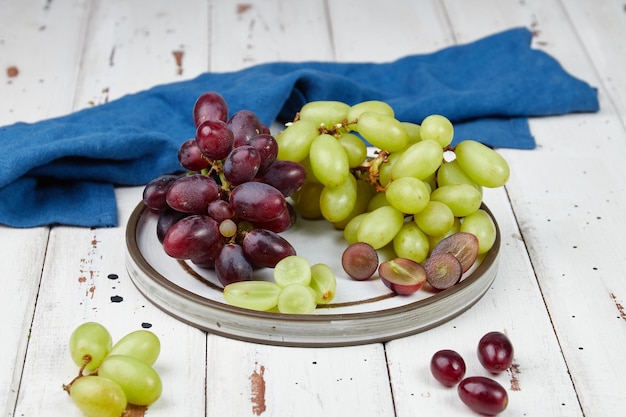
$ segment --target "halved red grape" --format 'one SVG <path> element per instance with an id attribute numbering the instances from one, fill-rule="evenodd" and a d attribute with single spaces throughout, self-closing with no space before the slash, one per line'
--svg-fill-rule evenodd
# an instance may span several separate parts
<path id="1" fill-rule="evenodd" d="M 377 251 L 370 245 L 364 242 L 355 242 L 348 246 L 344 251 L 342 255 L 342 265 L 345 272 L 352 278 L 360 281 L 369 279 L 376 271 L 379 265 L 379 259 Z"/>
<path id="2" fill-rule="evenodd" d="M 491 416 L 496 415 L 505 410 L 508 404 L 508 395 L 505 389 L 496 381 L 490 378 L 479 376 L 473 376 L 463 379 L 460 383 L 457 390 L 460 398 L 469 408 L 478 413 Z"/>
<path id="3" fill-rule="evenodd" d="M 493 374 L 497 374 L 511 367 L 514 354 L 514 349 L 510 340 L 504 333 L 497 331 L 493 331 L 484 335 L 480 340 L 478 344 L 477 351 L 478 358 L 483 367 Z"/>
<path id="4" fill-rule="evenodd" d="M 379 276 L 384 284 L 391 290 L 397 294 L 402 295 L 410 295 L 422 288 L 426 281 L 426 272 L 422 265 L 408 258 L 396 258 L 381 263 L 378 269 Z"/>
<path id="5" fill-rule="evenodd" d="M 426 272 L 426 279 L 430 286 L 438 290 L 446 289 L 454 285 L 461 279 L 463 273 L 461 264 L 456 256 L 450 253 L 444 252 L 432 254 L 423 264 Z"/>
<path id="6" fill-rule="evenodd" d="M 198 97 L 193 107 L 193 117 L 195 125 L 198 126 L 205 120 L 220 120 L 226 122 L 228 114 L 228 110 L 227 103 L 221 95 L 215 92 L 206 92 Z"/>
<path id="7" fill-rule="evenodd" d="M 441 240 L 432 250 L 431 255 L 439 253 L 449 253 L 455 256 L 461 264 L 463 272 L 466 272 L 474 263 L 478 255 L 479 243 L 477 237 L 471 233 L 461 232 L 457 232 Z"/>
<path id="8" fill-rule="evenodd" d="M 448 387 L 452 387 L 462 380 L 466 371 L 466 365 L 464 360 L 458 352 L 449 349 L 445 349 L 437 352 L 431 357 L 430 368 L 432 374 L 439 382 Z"/>

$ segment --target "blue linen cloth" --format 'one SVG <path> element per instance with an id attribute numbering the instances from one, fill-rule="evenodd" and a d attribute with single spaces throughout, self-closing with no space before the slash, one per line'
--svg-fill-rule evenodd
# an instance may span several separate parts
<path id="1" fill-rule="evenodd" d="M 446 48 L 430 54 L 412 55 L 387 63 L 332 63 L 328 62 L 268 63 L 229 73 L 204 73 L 190 80 L 162 85 L 97 106 L 63 116 L 34 123 L 17 123 L 0 129 L 0 223 L 15 227 L 30 227 L 59 224 L 89 227 L 110 227 L 118 224 L 114 187 L 118 185 L 141 185 L 162 174 L 178 171 L 177 151 L 182 142 L 194 136 L 195 130 L 191 113 L 194 102 L 204 91 L 217 91 L 227 100 L 230 114 L 242 109 L 252 110 L 267 126 L 276 121 L 290 121 L 305 102 L 320 100 L 337 100 L 352 104 L 366 100 L 385 100 L 395 109 L 397 119 L 419 123 L 429 114 L 443 114 L 455 123 L 455 143 L 464 139 L 474 139 L 494 147 L 533 149 L 535 143 L 528 126 L 527 117 L 598 111 L 597 90 L 566 72 L 554 58 L 543 52 L 531 48 L 532 33 L 527 28 L 514 28 L 470 43 Z"/>

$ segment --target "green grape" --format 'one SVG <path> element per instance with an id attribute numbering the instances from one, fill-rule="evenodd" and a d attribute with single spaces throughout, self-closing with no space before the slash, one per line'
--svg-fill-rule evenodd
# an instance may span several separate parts
<path id="1" fill-rule="evenodd" d="M 358 229 L 362 220 L 364 219 L 368 212 L 363 213 L 355 216 L 344 226 L 343 233 L 344 239 L 349 245 L 358 241 Z"/>
<path id="2" fill-rule="evenodd" d="M 306 182 L 298 192 L 296 197 L 294 198 L 298 208 L 298 214 L 303 218 L 313 220 L 323 218 L 320 206 L 320 200 L 321 194 L 325 186 L 319 183 Z"/>
<path id="3" fill-rule="evenodd" d="M 488 252 L 492 247 L 496 238 L 496 226 L 491 216 L 484 209 L 480 209 L 475 212 L 465 217 L 462 221 L 460 227 L 460 231 L 474 234 L 478 238 L 479 246 L 479 255 Z"/>
<path id="4" fill-rule="evenodd" d="M 454 150 L 458 163 L 467 174 L 478 184 L 486 187 L 493 188 L 502 186 L 509 180 L 510 170 L 507 161 L 498 153 L 494 150 L 479 142 L 471 140 L 464 140 L 457 145 Z"/>
<path id="5" fill-rule="evenodd" d="M 386 161 L 379 166 L 378 170 L 379 176 L 378 181 L 384 188 L 391 182 L 392 176 L 393 167 L 398 159 L 402 155 L 402 151 L 398 151 L 387 155 Z"/>
<path id="6" fill-rule="evenodd" d="M 422 140 L 410 146 L 405 150 L 394 164 L 391 173 L 393 179 L 398 179 L 404 177 L 414 177 L 420 179 L 425 179 L 434 173 L 441 166 L 443 159 L 443 149 L 438 142 L 431 140 Z"/>
<path id="7" fill-rule="evenodd" d="M 310 286 L 314 291 L 316 296 L 315 301 L 317 305 L 326 304 L 333 300 L 336 292 L 336 286 L 337 284 L 335 275 L 331 268 L 327 265 L 322 263 L 311 265 L 311 278 Z"/>
<path id="8" fill-rule="evenodd" d="M 443 115 L 428 115 L 422 122 L 421 125 L 420 133 L 422 140 L 433 140 L 439 143 L 442 148 L 448 146 L 452 142 L 454 134 L 454 129 L 452 123 Z"/>
<path id="9" fill-rule="evenodd" d="M 281 290 L 280 286 L 274 282 L 253 280 L 251 281 L 243 281 L 231 283 L 224 287 L 223 294 L 224 298 L 228 304 L 239 307 L 259 311 L 269 311 L 277 305 L 278 296 Z"/>
<path id="10" fill-rule="evenodd" d="M 437 182 L 438 186 L 441 186 L 455 184 L 467 184 L 471 185 L 482 192 L 482 187 L 475 182 L 461 167 L 456 159 L 445 163 L 437 170 Z"/>
<path id="11" fill-rule="evenodd" d="M 159 338 L 155 334 L 148 330 L 140 329 L 127 334 L 114 344 L 108 355 L 125 355 L 134 357 L 149 365 L 154 364 L 159 356 L 161 347 Z"/>
<path id="12" fill-rule="evenodd" d="M 398 257 L 410 259 L 416 262 L 420 263 L 427 258 L 430 248 L 428 236 L 421 230 L 415 222 L 405 222 L 402 227 L 393 240 L 393 245 L 394 251 Z"/>
<path id="13" fill-rule="evenodd" d="M 464 217 L 474 212 L 479 209 L 482 201 L 482 195 L 477 189 L 467 184 L 452 184 L 439 187 L 431 193 L 431 200 L 442 202 L 450 207 L 455 217 Z"/>
<path id="14" fill-rule="evenodd" d="M 379 207 L 388 206 L 390 205 L 387 199 L 386 193 L 380 192 L 376 192 L 371 198 L 368 204 L 366 211 L 369 212 L 373 211 Z"/>
<path id="15" fill-rule="evenodd" d="M 73 362 L 81 368 L 85 364 L 84 370 L 89 373 L 94 373 L 108 354 L 112 346 L 112 339 L 108 330 L 101 324 L 94 322 L 85 322 L 77 327 L 72 333 L 69 340 L 69 349 Z"/>
<path id="16" fill-rule="evenodd" d="M 408 122 L 401 122 L 402 125 L 405 129 L 409 137 L 409 143 L 414 143 L 418 142 L 422 140 L 420 132 L 421 128 L 419 124 Z"/>
<path id="17" fill-rule="evenodd" d="M 391 242 L 402 226 L 404 222 L 404 217 L 403 213 L 391 206 L 382 206 L 368 213 L 361 221 L 357 231 L 357 235 L 358 241 L 367 243 L 376 249 L 381 248 Z"/>
<path id="18" fill-rule="evenodd" d="M 281 160 L 288 160 L 300 162 L 308 156 L 311 144 L 315 138 L 319 135 L 318 126 L 314 122 L 307 120 L 298 120 L 290 125 L 276 136 L 276 141 L 278 144 L 278 153 L 277 158 Z"/>
<path id="19" fill-rule="evenodd" d="M 76 378 L 69 387 L 69 393 L 71 398 L 84 415 L 88 417 L 118 417 L 123 413 L 127 406 L 127 400 L 124 392 L 120 385 L 112 380 L 101 376 L 92 375 Z"/>
<path id="20" fill-rule="evenodd" d="M 344 229 L 348 222 L 354 217 L 365 212 L 371 199 L 377 191 L 371 183 L 358 179 L 356 182 L 356 198 L 353 209 L 345 219 L 333 223 L 334 227 L 340 230 Z"/>
<path id="21" fill-rule="evenodd" d="M 419 213 L 414 216 L 414 220 L 421 230 L 428 235 L 433 236 L 439 236 L 446 233 L 453 226 L 455 217 L 451 209 L 444 203 L 437 201 L 429 201 L 426 207 Z"/>
<path id="22" fill-rule="evenodd" d="M 311 267 L 307 259 L 298 255 L 290 255 L 280 260 L 275 266 L 273 276 L 274 276 L 274 280 L 279 286 L 283 288 L 291 284 L 296 283 L 307 286 L 310 284 L 311 278 Z"/>
<path id="23" fill-rule="evenodd" d="M 128 403 L 141 406 L 148 406 L 155 402 L 160 396 L 162 392 L 162 382 L 157 372 L 149 365 L 131 356 L 119 355 L 109 355 L 103 362 L 99 368 L 98 375 L 112 380 L 119 384 L 124 392 Z"/>
<path id="24" fill-rule="evenodd" d="M 366 111 L 361 114 L 356 125 L 356 130 L 372 145 L 378 148 L 391 152 L 399 151 L 405 148 L 409 142 L 409 138 L 407 132 L 399 121 L 392 117 L 387 115 L 370 111 Z"/>
<path id="25" fill-rule="evenodd" d="M 301 166 L 305 169 L 306 175 L 306 181 L 312 183 L 316 183 L 320 184 L 319 180 L 315 175 L 312 168 L 309 155 L 299 162 Z"/>
<path id="26" fill-rule="evenodd" d="M 382 101 L 374 100 L 364 101 L 354 105 L 350 108 L 347 114 L 347 118 L 349 122 L 357 121 L 361 115 L 363 113 L 367 111 L 383 114 L 391 117 L 395 117 L 395 113 L 392 107 L 387 103 Z"/>
<path id="27" fill-rule="evenodd" d="M 313 122 L 318 126 L 322 125 L 330 128 L 342 123 L 346 120 L 348 112 L 351 108 L 348 104 L 338 101 L 313 101 L 305 104 L 301 109 L 299 113 L 300 120 L 308 120 Z"/>
<path id="28" fill-rule="evenodd" d="M 316 302 L 316 293 L 310 286 L 297 283 L 293 283 L 283 288 L 278 298 L 278 310 L 280 313 L 291 314 L 310 314 L 314 312 L 317 305 Z"/>
<path id="29" fill-rule="evenodd" d="M 448 231 L 443 234 L 438 236 L 434 236 L 428 235 L 429 241 L 429 245 L 431 250 L 442 240 L 446 237 L 447 237 L 451 235 L 460 231 L 460 227 L 461 223 L 460 219 L 455 217 L 454 222 L 452 226 Z"/>
<path id="30" fill-rule="evenodd" d="M 354 168 L 359 166 L 366 160 L 367 156 L 367 147 L 363 140 L 357 136 L 353 134 L 349 133 L 344 133 L 338 138 L 338 142 L 342 145 L 348 157 L 349 165 L 350 168 Z"/>
<path id="31" fill-rule="evenodd" d="M 430 200 L 430 189 L 422 180 L 412 177 L 402 177 L 391 182 L 387 187 L 385 194 L 389 204 L 401 212 L 408 214 L 413 214 L 421 212 L 427 205 Z"/>
<path id="32" fill-rule="evenodd" d="M 357 198 L 357 187 L 356 180 L 353 175 L 349 175 L 345 182 L 335 187 L 324 187 L 320 197 L 320 209 L 325 219 L 331 222 L 338 222 L 346 219 L 350 214 L 354 208 Z"/>
<path id="33" fill-rule="evenodd" d="M 335 137 L 327 134 L 321 134 L 312 143 L 310 150 L 309 158 L 314 175 L 324 185 L 330 187 L 334 187 L 338 186 L 344 182 L 350 174 L 348 157 L 344 149 L 339 143 Z"/>

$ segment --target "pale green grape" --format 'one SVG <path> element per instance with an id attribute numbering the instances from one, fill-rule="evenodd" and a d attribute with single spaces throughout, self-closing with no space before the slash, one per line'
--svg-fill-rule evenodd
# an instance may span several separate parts
<path id="1" fill-rule="evenodd" d="M 422 122 L 421 125 L 420 133 L 422 140 L 433 140 L 439 143 L 442 148 L 447 146 L 452 142 L 454 134 L 454 129 L 452 123 L 443 115 L 428 115 Z"/>
<path id="2" fill-rule="evenodd" d="M 344 149 L 334 136 L 326 134 L 321 134 L 315 139 L 311 145 L 309 157 L 314 176 L 324 185 L 330 187 L 335 187 L 343 183 L 350 174 L 348 157 Z"/>
<path id="3" fill-rule="evenodd" d="M 430 189 L 422 180 L 412 177 L 402 177 L 391 182 L 387 187 L 385 194 L 389 204 L 401 212 L 408 214 L 420 213 L 427 205 L 430 200 Z"/>
<path id="4" fill-rule="evenodd" d="M 361 114 L 356 125 L 356 130 L 372 145 L 378 148 L 391 152 L 395 152 L 404 149 L 409 142 L 409 137 L 401 122 L 390 116 L 383 114 L 370 111 L 366 111 Z"/>
<path id="5" fill-rule="evenodd" d="M 405 222 L 402 227 L 393 240 L 393 245 L 394 251 L 398 257 L 411 259 L 416 262 L 420 263 L 426 259 L 430 249 L 428 236 L 420 229 L 416 223 L 412 222 Z"/>
<path id="6" fill-rule="evenodd" d="M 476 188 L 466 184 L 452 184 L 439 187 L 431 193 L 431 200 L 439 201 L 447 205 L 452 211 L 455 217 L 464 217 L 474 212 L 479 209 L 482 201 L 482 195 Z"/>
<path id="7" fill-rule="evenodd" d="M 278 310 L 280 313 L 291 314 L 310 314 L 314 312 L 317 305 L 316 302 L 316 293 L 310 286 L 296 283 L 283 287 L 278 298 Z"/>
<path id="8" fill-rule="evenodd" d="M 305 169 L 306 175 L 306 180 L 307 182 L 316 183 L 320 183 L 319 179 L 314 174 L 312 166 L 311 167 L 310 157 L 307 155 L 304 159 L 299 162 L 301 166 Z"/>
<path id="9" fill-rule="evenodd" d="M 358 179 L 356 183 L 357 194 L 353 209 L 345 219 L 332 223 L 336 229 L 343 230 L 349 221 L 354 217 L 365 212 L 371 199 L 377 191 L 371 183 Z"/>
<path id="10" fill-rule="evenodd" d="M 455 184 L 468 184 L 478 189 L 482 194 L 482 187 L 475 182 L 461 167 L 456 159 L 449 162 L 447 162 L 441 165 L 437 172 L 437 182 L 438 186 L 441 186 Z"/>
<path id="11" fill-rule="evenodd" d="M 118 383 L 124 391 L 127 400 L 130 404 L 147 406 L 155 402 L 160 396 L 162 392 L 162 382 L 157 372 L 152 367 L 137 359 L 130 356 L 120 355 L 110 355 L 102 362 L 97 375 L 108 378 Z"/>
<path id="12" fill-rule="evenodd" d="M 109 355 L 125 355 L 134 357 L 150 365 L 154 364 L 159 356 L 161 347 L 159 338 L 152 332 L 144 329 L 140 329 L 127 334 L 115 343 L 109 353 Z"/>
<path id="13" fill-rule="evenodd" d="M 395 117 L 395 113 L 393 109 L 390 105 L 385 102 L 376 100 L 371 100 L 369 101 L 364 101 L 354 105 L 350 108 L 347 114 L 347 118 L 349 122 L 353 122 L 359 119 L 362 113 L 369 111 L 386 115 L 391 117 Z"/>
<path id="14" fill-rule="evenodd" d="M 356 180 L 353 175 L 349 175 L 345 182 L 335 187 L 324 187 L 320 197 L 320 209 L 325 219 L 331 222 L 337 222 L 345 220 L 351 213 L 356 203 L 357 197 L 357 187 Z"/>
<path id="15" fill-rule="evenodd" d="M 123 413 L 127 406 L 127 400 L 124 392 L 120 385 L 112 380 L 101 376 L 92 375 L 81 377 L 73 381 L 69 389 L 70 396 L 73 401 L 86 417 L 118 417 Z"/>
<path id="16" fill-rule="evenodd" d="M 298 214 L 304 218 L 313 220 L 323 218 L 320 206 L 320 197 L 324 188 L 323 184 L 311 182 L 306 182 L 297 193 L 295 199 L 298 209 Z"/>
<path id="17" fill-rule="evenodd" d="M 402 154 L 402 151 L 398 151 L 390 154 L 386 157 L 386 161 L 379 166 L 378 170 L 379 176 L 378 181 L 384 188 L 388 185 L 392 178 L 392 173 L 395 162 L 399 159 Z"/>
<path id="18" fill-rule="evenodd" d="M 336 292 L 336 277 L 332 269 L 328 265 L 321 263 L 311 265 L 311 278 L 310 287 L 314 290 L 316 295 L 315 300 L 316 304 L 320 305 L 322 304 L 326 304 L 333 300 Z"/>
<path id="19" fill-rule="evenodd" d="M 443 159 L 443 149 L 438 142 L 431 140 L 422 140 L 410 146 L 405 150 L 394 164 L 391 173 L 393 179 L 398 179 L 404 177 L 414 177 L 420 179 L 424 179 L 435 173 L 442 163 Z"/>
<path id="20" fill-rule="evenodd" d="M 402 125 L 405 129 L 409 137 L 409 143 L 413 143 L 418 142 L 422 140 L 420 132 L 421 128 L 419 124 L 408 122 L 401 122 Z"/>
<path id="21" fill-rule="evenodd" d="M 98 368 L 109 352 L 112 346 L 112 338 L 109 332 L 104 326 L 99 323 L 93 322 L 85 322 L 78 326 L 72 333 L 69 340 L 69 349 L 71 357 L 75 364 L 81 367 L 85 365 L 84 370 L 89 373 L 94 373 Z"/>
<path id="22" fill-rule="evenodd" d="M 239 307 L 259 311 L 269 311 L 277 305 L 278 296 L 281 290 L 280 286 L 274 282 L 264 281 L 254 281 L 243 281 L 231 283 L 224 287 L 223 294 L 225 300 L 228 304 Z"/>
<path id="23" fill-rule="evenodd" d="M 491 216 L 484 209 L 480 209 L 464 218 L 463 219 L 460 226 L 460 231 L 474 234 L 478 238 L 479 246 L 479 255 L 488 252 L 492 247 L 496 238 L 496 226 Z"/>
<path id="24" fill-rule="evenodd" d="M 493 188 L 502 186 L 509 180 L 510 170 L 507 161 L 498 153 L 494 150 L 479 142 L 471 140 L 464 140 L 457 145 L 454 150 L 458 163 L 467 174 L 477 183 L 483 186 Z"/>
<path id="25" fill-rule="evenodd" d="M 307 259 L 302 256 L 296 255 L 290 255 L 280 260 L 276 265 L 274 269 L 274 281 L 281 287 L 285 287 L 291 284 L 296 283 L 307 286 L 310 284 L 311 278 L 311 266 Z"/>
<path id="26" fill-rule="evenodd" d="M 461 222 L 459 218 L 454 218 L 454 222 L 452 226 L 448 231 L 443 234 L 438 236 L 434 236 L 428 235 L 429 241 L 429 245 L 431 250 L 442 240 L 446 237 L 450 236 L 451 235 L 460 231 L 460 228 Z"/>
<path id="27" fill-rule="evenodd" d="M 391 206 L 382 206 L 366 214 L 360 223 L 357 232 L 358 241 L 367 243 L 376 249 L 381 248 L 391 242 L 402 226 L 404 222 L 404 217 L 403 213 Z"/>
<path id="28" fill-rule="evenodd" d="M 345 241 L 349 244 L 354 243 L 358 241 L 358 229 L 362 220 L 367 216 L 368 212 L 364 212 L 364 213 L 354 216 L 345 226 L 343 230 L 343 236 Z"/>
<path id="29" fill-rule="evenodd" d="M 376 192 L 371 198 L 368 204 L 366 211 L 369 212 L 376 210 L 377 208 L 390 205 L 387 199 L 386 193 L 380 192 Z"/>
<path id="30" fill-rule="evenodd" d="M 367 147 L 363 140 L 357 136 L 353 134 L 349 133 L 344 133 L 337 139 L 344 149 L 348 157 L 349 165 L 350 168 L 354 168 L 359 166 L 366 160 L 367 156 Z"/>
<path id="31" fill-rule="evenodd" d="M 313 121 L 305 120 L 298 120 L 290 125 L 276 136 L 276 140 L 278 144 L 278 153 L 277 158 L 281 160 L 288 160 L 300 162 L 308 156 L 311 144 L 315 138 L 319 135 L 318 126 Z"/>
<path id="32" fill-rule="evenodd" d="M 328 128 L 330 128 L 345 121 L 350 107 L 348 104 L 338 101 L 334 101 L 314 101 L 306 103 L 301 109 L 299 113 L 300 120 L 308 120 L 313 122 L 318 126 L 322 125 Z"/>
<path id="33" fill-rule="evenodd" d="M 455 217 L 451 209 L 444 203 L 437 201 L 429 201 L 426 207 L 419 213 L 414 216 L 414 219 L 416 223 L 423 232 L 431 236 L 439 236 L 445 234 L 453 226 Z"/>

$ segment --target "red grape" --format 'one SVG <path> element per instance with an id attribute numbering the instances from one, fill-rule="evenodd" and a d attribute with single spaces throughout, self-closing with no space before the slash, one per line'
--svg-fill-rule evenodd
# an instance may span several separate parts
<path id="1" fill-rule="evenodd" d="M 261 163 L 259 168 L 259 172 L 263 172 L 275 162 L 278 154 L 278 144 L 275 138 L 269 134 L 259 134 L 249 139 L 248 144 L 255 148 L 261 157 Z"/>
<path id="2" fill-rule="evenodd" d="M 431 373 L 439 382 L 448 387 L 452 387 L 462 380 L 466 371 L 466 364 L 460 354 L 453 350 L 445 349 L 437 352 L 432 356 L 430 366 Z"/>
<path id="3" fill-rule="evenodd" d="M 253 222 L 267 222 L 275 219 L 283 213 L 287 204 L 283 195 L 280 191 L 268 184 L 257 182 L 247 182 L 237 186 L 231 191 L 230 198 L 230 203 L 239 218 Z"/>
<path id="4" fill-rule="evenodd" d="M 262 222 L 255 222 L 254 225 L 257 228 L 266 229 L 278 233 L 283 232 L 289 229 L 296 221 L 297 215 L 294 209 L 291 204 L 287 203 L 285 208 L 277 218 L 268 221 Z"/>
<path id="5" fill-rule="evenodd" d="M 433 249 L 430 256 L 440 253 L 450 253 L 458 259 L 462 267 L 462 272 L 466 272 L 474 263 L 478 255 L 479 244 L 476 236 L 470 233 L 461 232 L 457 232 L 441 240 Z"/>
<path id="6" fill-rule="evenodd" d="M 219 187 L 213 178 L 202 174 L 194 174 L 178 178 L 169 188 L 166 195 L 167 204 L 174 209 L 182 212 L 194 214 L 206 214 L 210 203 L 218 198 L 219 194 Z"/>
<path id="7" fill-rule="evenodd" d="M 360 281 L 369 279 L 377 270 L 379 263 L 378 253 L 372 246 L 364 242 L 355 242 L 348 246 L 343 252 L 341 261 L 344 271 L 353 279 Z"/>
<path id="8" fill-rule="evenodd" d="M 480 376 L 467 377 L 459 383 L 458 390 L 458 394 L 461 399 L 469 408 L 478 413 L 493 416 L 505 410 L 508 404 L 508 395 L 505 389 L 499 383 L 492 379 Z"/>
<path id="9" fill-rule="evenodd" d="M 215 92 L 206 92 L 199 96 L 193 106 L 193 117 L 195 125 L 198 126 L 205 120 L 220 120 L 226 122 L 228 114 L 228 109 L 227 104 L 221 95 Z"/>
<path id="10" fill-rule="evenodd" d="M 168 207 L 166 200 L 166 195 L 171 185 L 180 177 L 173 175 L 162 175 L 148 182 L 143 191 L 143 202 L 150 210 L 156 213 L 160 212 Z"/>
<path id="11" fill-rule="evenodd" d="M 246 144 L 252 137 L 265 132 L 265 127 L 255 114 L 248 110 L 240 110 L 231 116 L 227 123 L 234 136 L 234 146 L 237 147 Z"/>
<path id="12" fill-rule="evenodd" d="M 289 242 L 277 233 L 268 230 L 256 228 L 246 234 L 242 242 L 243 253 L 253 266 L 274 268 L 279 261 L 287 256 L 296 255 L 296 251 Z"/>
<path id="13" fill-rule="evenodd" d="M 207 215 L 191 215 L 180 220 L 170 227 L 163 240 L 163 247 L 166 253 L 173 258 L 182 259 L 192 259 L 197 258 L 210 251 L 216 245 L 218 245 L 221 237 L 219 230 L 218 223 Z"/>
<path id="14" fill-rule="evenodd" d="M 253 280 L 253 268 L 249 261 L 245 258 L 242 247 L 235 243 L 229 243 L 223 247 L 215 261 L 215 269 L 216 275 L 222 285 L 225 286 L 234 282 Z"/>
<path id="15" fill-rule="evenodd" d="M 234 216 L 234 211 L 228 202 L 224 200 L 219 199 L 212 202 L 208 204 L 208 214 L 219 223 L 227 219 L 232 219 Z"/>
<path id="16" fill-rule="evenodd" d="M 233 132 L 229 129 L 225 122 L 218 120 L 207 120 L 197 127 L 195 138 L 198 147 L 205 156 L 211 160 L 224 160 L 233 148 L 234 140 Z"/>
<path id="17" fill-rule="evenodd" d="M 180 212 L 175 210 L 168 207 L 161 212 L 158 219 L 156 228 L 158 241 L 162 243 L 167 232 L 171 226 L 183 218 L 190 214 Z"/>
<path id="18" fill-rule="evenodd" d="M 259 169 L 261 162 L 261 156 L 257 150 L 251 145 L 243 145 L 233 149 L 224 160 L 223 171 L 226 181 L 232 185 L 238 185 L 252 180 L 256 175 Z"/>
<path id="19" fill-rule="evenodd" d="M 498 331 L 494 331 L 486 334 L 481 338 L 478 344 L 477 351 L 478 358 L 483 367 L 492 373 L 497 374 L 509 368 L 512 364 L 514 353 L 514 348 L 509 338 L 504 334 Z"/>
<path id="20" fill-rule="evenodd" d="M 185 168 L 191 171 L 200 171 L 208 167 L 210 163 L 203 154 L 197 144 L 195 138 L 191 138 L 186 141 L 179 147 L 178 156 L 179 163 Z"/>
<path id="21" fill-rule="evenodd" d="M 258 175 L 255 180 L 269 184 L 277 188 L 285 196 L 291 196 L 303 186 L 306 181 L 306 169 L 299 163 L 287 160 L 277 160 L 263 172 Z"/>
<path id="22" fill-rule="evenodd" d="M 457 257 L 450 253 L 446 252 L 431 254 L 431 255 L 423 264 L 426 271 L 426 281 L 435 289 L 442 290 L 450 287 L 457 283 L 462 278 L 462 266 Z"/>
<path id="23" fill-rule="evenodd" d="M 388 288 L 397 294 L 402 295 L 410 295 L 422 288 L 426 281 L 426 272 L 422 265 L 410 259 L 401 257 L 383 262 L 379 266 L 378 271 L 382 281 Z"/>

